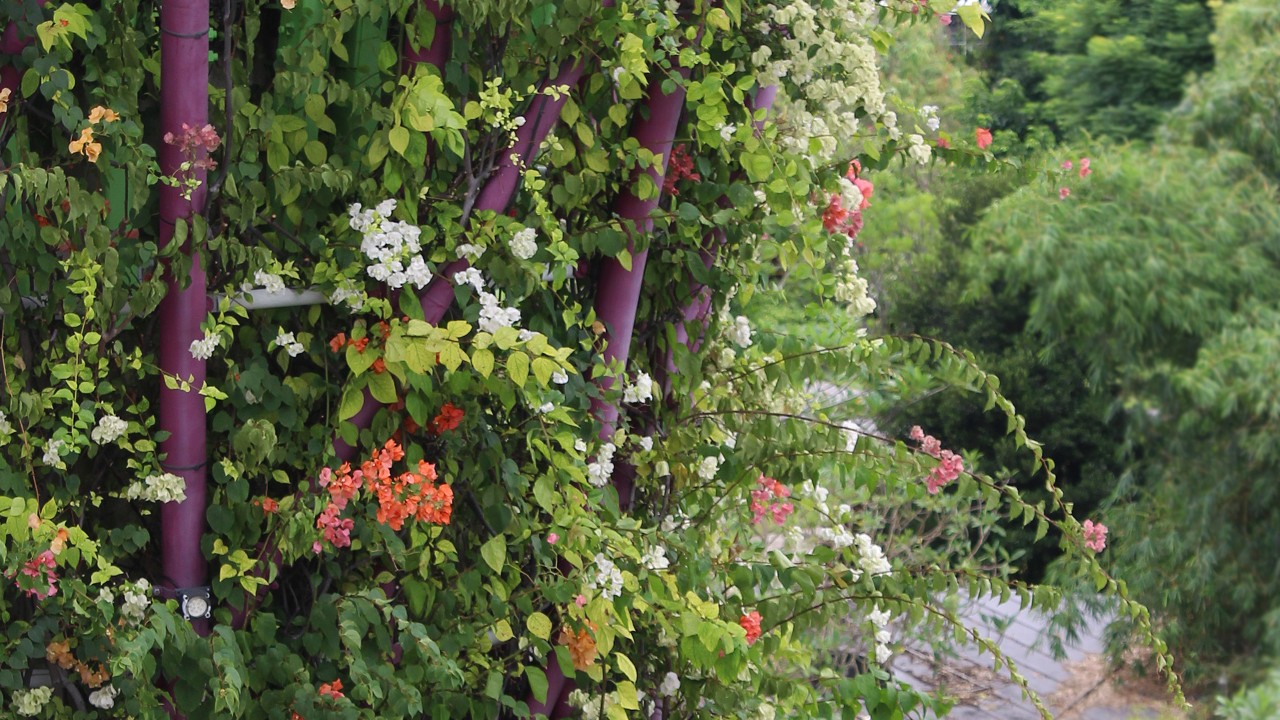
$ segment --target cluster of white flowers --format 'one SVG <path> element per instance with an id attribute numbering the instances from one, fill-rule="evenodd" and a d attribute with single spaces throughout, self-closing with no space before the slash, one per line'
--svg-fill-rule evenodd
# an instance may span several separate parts
<path id="1" fill-rule="evenodd" d="M 124 600 L 121 610 L 121 616 L 127 621 L 135 625 L 141 624 L 145 619 L 146 612 L 151 603 L 152 586 L 146 579 L 140 579 L 131 587 L 126 587 L 123 591 Z"/>
<path id="2" fill-rule="evenodd" d="M 362 310 L 368 295 L 359 287 L 355 281 L 349 278 L 343 278 L 340 283 L 329 296 L 330 303 L 335 306 L 345 303 L 354 311 Z"/>
<path id="3" fill-rule="evenodd" d="M 282 327 L 273 342 L 276 347 L 284 349 L 290 357 L 295 357 L 302 353 L 305 349 L 302 343 L 297 341 L 293 332 L 284 332 Z"/>
<path id="4" fill-rule="evenodd" d="M 189 352 L 195 360 L 208 360 L 213 354 L 214 350 L 218 348 L 221 339 L 219 335 L 206 332 L 203 338 L 192 342 L 189 348 Z"/>
<path id="5" fill-rule="evenodd" d="M 457 245 L 456 251 L 459 256 L 471 262 L 479 259 L 487 249 L 483 246 L 467 243 Z"/>
<path id="6" fill-rule="evenodd" d="M 614 469 L 613 459 L 617 447 L 612 443 L 604 443 L 599 450 L 594 461 L 589 463 L 587 472 L 589 481 L 593 486 L 602 487 L 610 482 Z"/>
<path id="7" fill-rule="evenodd" d="M 670 560 L 665 556 L 666 548 L 660 545 L 656 545 L 648 549 L 642 558 L 642 564 L 647 568 L 654 571 L 667 569 L 670 565 Z"/>
<path id="8" fill-rule="evenodd" d="M 100 709 L 110 709 L 114 707 L 115 698 L 118 694 L 118 691 L 113 685 L 107 684 L 95 691 L 91 692 L 88 699 L 91 705 Z"/>
<path id="9" fill-rule="evenodd" d="M 664 517 L 660 526 L 663 533 L 670 533 L 690 528 L 693 520 L 687 516 L 681 511 L 677 510 L 676 512 Z"/>
<path id="10" fill-rule="evenodd" d="M 740 347 L 745 348 L 752 345 L 752 329 L 748 318 L 740 315 L 734 319 L 734 323 L 729 332 L 730 338 L 734 343 Z"/>
<path id="11" fill-rule="evenodd" d="M 653 399 L 653 385 L 652 378 L 646 373 L 641 372 L 637 377 L 634 383 L 627 385 L 624 389 L 624 402 L 631 403 L 647 402 Z"/>
<path id="12" fill-rule="evenodd" d="M 855 538 L 862 570 L 871 576 L 892 573 L 892 568 L 881 547 L 874 543 L 866 533 L 859 533 Z"/>
<path id="13" fill-rule="evenodd" d="M 814 530 L 814 534 L 821 540 L 830 544 L 835 549 L 842 549 L 853 545 L 855 541 L 854 536 L 846 525 L 841 524 L 833 527 L 821 527 Z M 855 568 L 853 582 L 861 577 L 861 570 Z"/>
<path id="14" fill-rule="evenodd" d="M 734 124 L 724 124 L 719 130 L 720 139 L 725 143 L 731 142 L 733 137 L 737 130 L 737 126 Z"/>
<path id="15" fill-rule="evenodd" d="M 455 283 L 459 285 L 470 285 L 476 290 L 481 306 L 478 322 L 479 329 L 485 332 L 493 333 L 503 327 L 512 327 L 519 323 L 521 318 L 521 311 L 515 308 L 503 307 L 495 294 L 486 291 L 486 281 L 478 269 L 470 267 L 464 270 L 456 272 L 453 277 Z"/>
<path id="16" fill-rule="evenodd" d="M 882 611 L 876 606 L 869 615 L 869 619 L 875 628 L 875 659 L 877 663 L 884 664 L 889 660 L 891 652 L 888 646 L 891 636 L 888 630 L 888 625 L 890 618 L 888 611 Z"/>
<path id="17" fill-rule="evenodd" d="M 360 250 L 373 262 L 365 268 L 368 275 L 392 288 L 399 288 L 408 284 L 420 289 L 431 281 L 431 273 L 421 255 L 421 229 L 408 223 L 391 220 L 390 216 L 397 203 L 394 199 L 384 201 L 372 209 L 364 209 L 358 202 L 349 207 L 349 227 L 363 234 Z"/>
<path id="18" fill-rule="evenodd" d="M 109 414 L 100 418 L 96 426 L 91 432 L 91 439 L 96 443 L 103 445 L 113 442 L 122 436 L 128 428 L 128 423 L 114 414 Z"/>
<path id="19" fill-rule="evenodd" d="M 870 40 L 869 26 L 875 22 L 876 0 L 840 0 L 818 3 L 807 0 L 775 4 L 771 9 L 770 22 L 763 23 L 759 29 L 767 36 L 780 39 L 777 50 L 764 44 L 750 56 L 762 86 L 776 84 L 786 77 L 800 91 L 794 94 L 782 93 L 777 110 L 783 132 L 782 143 L 788 150 L 808 154 L 810 140 L 817 140 L 823 150 L 812 159 L 817 165 L 829 162 L 839 146 L 839 138 L 851 136 L 858 127 L 856 111 L 861 106 L 874 122 L 886 113 L 884 93 L 881 87 L 877 54 Z"/>
<path id="20" fill-rule="evenodd" d="M 721 458 L 714 456 L 709 456 L 703 458 L 698 465 L 696 472 L 699 477 L 705 481 L 709 481 L 713 479 L 717 473 Z"/>
<path id="21" fill-rule="evenodd" d="M 908 136 L 908 146 L 907 153 L 917 164 L 922 165 L 927 164 L 931 158 L 931 147 L 925 143 L 921 135 L 914 133 Z"/>
<path id="22" fill-rule="evenodd" d="M 63 439 L 52 439 L 46 444 L 42 459 L 43 463 L 50 466 L 59 466 L 62 462 L 61 454 L 67 445 Z"/>
<path id="23" fill-rule="evenodd" d="M 654 444 L 652 436 L 644 436 L 639 438 L 637 442 L 639 444 L 643 451 L 647 452 L 652 451 Z"/>
<path id="24" fill-rule="evenodd" d="M 180 502 L 185 500 L 185 480 L 180 476 L 170 473 L 165 473 L 158 475 L 152 475 L 140 481 L 136 481 L 127 488 L 125 495 L 127 499 L 166 503 L 171 502 Z"/>
<path id="25" fill-rule="evenodd" d="M 938 107 L 934 105 L 925 105 L 920 108 L 920 112 L 925 121 L 927 127 L 930 132 L 937 132 L 940 127 L 940 120 L 938 116 Z"/>
<path id="26" fill-rule="evenodd" d="M 869 283 L 858 274 L 860 269 L 850 253 L 846 258 L 835 288 L 835 300 L 847 305 L 851 314 L 856 318 L 868 315 L 875 310 L 877 305 L 875 300 L 869 296 Z"/>
<path id="27" fill-rule="evenodd" d="M 679 690 L 681 684 L 678 676 L 673 672 L 667 672 L 658 689 L 658 693 L 663 697 L 673 697 Z"/>
<path id="28" fill-rule="evenodd" d="M 619 705 L 620 699 L 616 691 L 609 692 L 601 697 L 593 696 L 580 689 L 575 689 L 569 693 L 568 700 L 569 704 L 579 709 L 583 720 L 601 720 L 612 715 L 611 710 Z"/>
<path id="29" fill-rule="evenodd" d="M 33 717 L 42 713 L 45 706 L 52 698 L 53 690 L 49 687 L 42 687 L 26 690 L 15 690 L 12 695 L 15 712 L 20 715 Z"/>
<path id="30" fill-rule="evenodd" d="M 568 384 L 569 376 L 564 370 L 556 370 L 551 377 L 553 383 L 560 385 Z"/>
<path id="31" fill-rule="evenodd" d="M 533 228 L 524 228 L 514 234 L 509 243 L 510 250 L 514 256 L 522 260 L 528 260 L 537 252 L 538 248 L 536 241 L 536 230 Z"/>
<path id="32" fill-rule="evenodd" d="M 281 292 L 285 290 L 285 286 L 281 276 L 262 270 L 257 270 L 254 276 L 254 285 L 271 292 Z M 244 289 L 253 289 L 250 287 Z"/>
<path id="33" fill-rule="evenodd" d="M 841 206 L 847 210 L 852 211 L 860 208 L 864 199 L 861 189 L 847 177 L 841 176 L 838 181 Z"/>
<path id="34" fill-rule="evenodd" d="M 13 428 L 4 412 L 0 409 L 0 442 L 1 442 L 13 433 Z"/>
<path id="35" fill-rule="evenodd" d="M 623 590 L 623 577 L 620 571 L 613 562 L 606 558 L 601 553 L 597 553 L 594 559 L 596 567 L 596 573 L 589 583 L 592 588 L 599 590 L 603 598 L 607 600 L 615 599 L 620 596 Z"/>
<path id="36" fill-rule="evenodd" d="M 551 412 L 555 409 L 555 404 L 549 401 L 542 404 L 535 409 L 538 414 L 547 414 Z"/>

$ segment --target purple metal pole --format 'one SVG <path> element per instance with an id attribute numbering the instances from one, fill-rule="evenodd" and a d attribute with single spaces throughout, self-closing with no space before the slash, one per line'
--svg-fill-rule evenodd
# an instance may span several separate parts
<path id="1" fill-rule="evenodd" d="M 654 225 L 650 216 L 657 206 L 679 119 L 684 106 L 685 88 L 678 84 L 669 95 L 655 87 L 647 102 L 648 114 L 639 113 L 633 125 L 632 135 L 643 148 L 661 156 L 661 162 L 642 171 L 652 179 L 659 191 L 654 197 L 642 200 L 628 187 L 614 202 L 614 211 L 622 220 L 634 222 L 634 234 L 648 234 Z M 636 252 L 633 239 L 628 245 L 632 255 L 631 269 L 627 269 L 615 258 L 606 258 L 602 264 L 595 303 L 596 315 L 606 328 L 603 356 L 606 365 L 626 369 L 648 250 Z M 601 424 L 599 438 L 606 439 L 612 437 L 620 410 L 616 402 L 600 398 L 592 398 L 591 405 L 593 414 Z M 613 386 L 616 379 L 608 374 L 594 378 L 604 394 Z M 682 68 L 680 74 L 687 80 L 690 71 Z"/>
<path id="2" fill-rule="evenodd" d="M 187 496 L 183 502 L 163 504 L 161 512 L 163 584 L 170 589 L 199 588 L 208 585 L 207 563 L 199 547 L 204 528 L 207 499 L 206 476 L 206 415 L 203 397 L 198 392 L 206 380 L 206 362 L 193 357 L 189 346 L 204 336 L 200 326 L 207 313 L 206 276 L 194 247 L 204 238 L 191 236 L 182 253 L 192 259 L 185 288 L 180 278 L 170 277 L 166 295 L 159 308 L 160 332 L 159 365 L 162 372 L 189 383 L 189 390 L 161 388 L 158 413 L 159 430 L 169 434 L 160 447 L 163 457 L 162 468 L 185 479 Z M 161 41 L 161 134 L 183 135 L 183 126 L 202 129 L 208 122 L 208 56 L 209 0 L 164 0 L 160 11 Z M 179 189 L 161 184 L 159 200 L 161 246 L 173 242 L 176 221 L 188 221 L 203 210 L 206 197 L 206 171 L 195 168 L 192 172 L 200 183 L 187 200 Z M 185 157 L 177 144 L 164 143 L 160 148 L 159 160 L 162 174 L 175 175 L 184 161 L 198 159 Z M 208 634 L 208 621 L 192 621 L 197 633 Z"/>
<path id="3" fill-rule="evenodd" d="M 31 37 L 20 37 L 16 23 L 10 21 L 0 36 L 0 55 L 16 56 L 20 55 L 23 49 L 31 42 Z M 9 65 L 0 68 L 0 90 L 9 89 L 11 93 L 8 102 L 11 104 L 17 101 L 20 88 L 21 74 L 18 69 Z M 47 0 L 38 0 L 38 4 L 42 7 L 47 4 Z M 0 112 L 0 118 L 5 116 L 6 112 Z"/>
<path id="4" fill-rule="evenodd" d="M 435 0 L 422 0 L 423 7 L 435 17 L 435 28 L 431 42 L 414 51 L 407 39 L 402 52 L 402 73 L 411 73 L 413 64 L 420 63 L 428 63 L 443 71 L 444 65 L 450 56 L 452 48 L 452 23 L 455 15 L 452 8 Z"/>

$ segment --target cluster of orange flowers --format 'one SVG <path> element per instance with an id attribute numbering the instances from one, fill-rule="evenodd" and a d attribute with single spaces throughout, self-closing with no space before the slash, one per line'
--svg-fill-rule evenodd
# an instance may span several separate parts
<path id="1" fill-rule="evenodd" d="M 90 688 L 99 688 L 111 678 L 104 668 L 100 663 L 95 669 L 75 658 L 71 652 L 68 639 L 51 643 L 46 648 L 46 657 L 49 662 L 54 663 L 65 670 L 73 670 L 78 673 L 82 682 Z"/>
<path id="2" fill-rule="evenodd" d="M 356 471 L 346 462 L 335 472 L 328 468 L 322 469 L 318 482 L 329 492 L 330 502 L 317 521 L 317 527 L 324 530 L 325 539 L 337 547 L 349 546 L 353 520 L 338 518 L 346 505 L 362 489 L 372 492 L 378 500 L 377 520 L 396 531 L 401 529 L 405 520 L 412 518 L 425 522 L 443 525 L 450 523 L 453 497 L 452 488 L 446 484 L 436 484 L 437 476 L 434 465 L 423 460 L 418 461 L 417 470 L 393 474 L 392 465 L 405 457 L 402 447 L 393 439 L 387 441 L 383 448 L 376 450 Z"/>
<path id="3" fill-rule="evenodd" d="M 594 664 L 597 653 L 596 641 L 589 630 L 585 628 L 574 631 L 568 627 L 563 627 L 558 640 L 560 644 L 566 646 L 569 651 L 575 670 L 585 671 Z M 595 625 L 589 623 L 592 631 Z"/>
<path id="4" fill-rule="evenodd" d="M 72 154 L 82 153 L 92 162 L 96 162 L 102 150 L 101 144 L 94 141 L 93 126 L 100 122 L 115 122 L 119 120 L 119 115 L 111 109 L 96 105 L 90 112 L 89 119 L 91 126 L 83 129 L 79 138 L 71 141 L 68 148 Z"/>

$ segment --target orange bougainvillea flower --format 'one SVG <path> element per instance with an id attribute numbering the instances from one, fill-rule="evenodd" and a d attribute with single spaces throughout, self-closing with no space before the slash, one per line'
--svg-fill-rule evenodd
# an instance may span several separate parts
<path id="1" fill-rule="evenodd" d="M 343 686 L 341 679 L 337 679 L 330 683 L 324 683 L 319 686 L 318 691 L 319 695 L 323 697 L 327 697 L 334 700 L 344 697 L 342 690 Z"/>
<path id="2" fill-rule="evenodd" d="M 58 528 L 51 543 L 50 549 L 54 555 L 58 555 L 65 548 L 69 538 L 69 532 L 64 528 Z"/>
<path id="3" fill-rule="evenodd" d="M 575 670 L 586 671 L 594 664 L 597 652 L 596 642 L 589 631 L 585 629 L 578 630 L 576 633 L 568 627 L 564 627 L 558 640 L 559 644 L 566 646 L 569 651 Z"/>
<path id="4" fill-rule="evenodd" d="M 349 344 L 355 347 L 357 351 L 363 353 L 369 343 L 369 339 L 366 337 L 364 338 L 356 339 L 352 339 Z"/>
<path id="5" fill-rule="evenodd" d="M 83 153 L 91 162 L 96 162 L 101 150 L 101 144 L 93 141 L 93 132 L 91 127 L 83 129 L 79 138 L 70 142 L 68 148 L 71 153 Z"/>
<path id="6" fill-rule="evenodd" d="M 93 670 L 86 664 L 79 664 L 78 669 L 82 682 L 86 685 L 92 688 L 97 688 L 104 684 L 110 677 L 102 665 L 98 665 L 97 669 Z"/>
<path id="7" fill-rule="evenodd" d="M 70 669 L 78 663 L 70 651 L 69 641 L 63 640 L 56 642 L 51 642 L 46 648 L 46 659 L 50 662 L 56 663 L 60 667 L 64 669 Z"/>
<path id="8" fill-rule="evenodd" d="M 260 506 L 265 514 L 271 514 L 279 511 L 279 502 L 272 498 L 264 498 L 262 499 L 255 499 L 252 504 Z"/>
<path id="9" fill-rule="evenodd" d="M 465 415 L 464 411 L 451 403 L 446 402 L 442 407 L 438 414 L 431 420 L 428 426 L 428 431 L 435 435 L 439 435 L 443 433 L 454 429 L 458 427 Z"/>
<path id="10" fill-rule="evenodd" d="M 110 123 L 118 121 L 120 119 L 118 114 L 114 111 L 103 106 L 96 106 L 90 110 L 89 121 L 94 124 L 103 121 Z"/>
<path id="11" fill-rule="evenodd" d="M 347 339 L 344 333 L 339 333 L 333 336 L 329 342 L 330 349 L 334 352 L 338 352 L 342 350 L 347 343 Z"/>
<path id="12" fill-rule="evenodd" d="M 384 359 L 380 357 L 380 358 L 375 359 L 371 367 L 375 374 L 381 374 L 386 372 L 386 365 Z"/>

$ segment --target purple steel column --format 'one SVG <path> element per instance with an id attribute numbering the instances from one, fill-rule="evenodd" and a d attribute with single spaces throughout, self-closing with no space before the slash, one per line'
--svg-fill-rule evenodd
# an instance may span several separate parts
<path id="1" fill-rule="evenodd" d="M 430 43 L 414 51 L 407 40 L 402 52 L 402 73 L 410 73 L 414 63 L 428 63 L 443 71 L 445 63 L 451 54 L 452 46 L 452 24 L 454 17 L 454 9 L 436 0 L 422 0 L 422 5 L 435 19 L 435 29 Z"/>
<path id="2" fill-rule="evenodd" d="M 169 278 L 168 291 L 159 308 L 159 363 L 161 371 L 191 384 L 188 390 L 160 388 L 158 429 L 170 435 L 159 447 L 165 458 L 161 467 L 186 481 L 186 499 L 180 503 L 165 503 L 161 511 L 162 555 L 165 585 L 172 589 L 198 587 L 208 585 L 207 563 L 199 546 L 204 529 L 207 499 L 206 476 L 206 415 L 203 397 L 198 393 L 206 378 L 206 363 L 191 356 L 190 344 L 204 336 L 200 326 L 207 313 L 206 277 L 195 248 L 205 239 L 191 234 L 182 253 L 192 259 L 185 288 L 177 277 Z M 209 0 L 164 0 L 160 11 L 161 41 L 161 134 L 182 135 L 184 125 L 200 129 L 208 123 L 208 56 Z M 176 187 L 159 186 L 160 240 L 162 247 L 173 242 L 175 223 L 199 215 L 206 200 L 205 170 L 194 170 L 199 185 L 187 200 Z M 177 145 L 165 143 L 160 146 L 159 160 L 162 174 L 174 175 L 185 158 Z M 199 634 L 209 633 L 207 620 L 192 623 Z"/>

